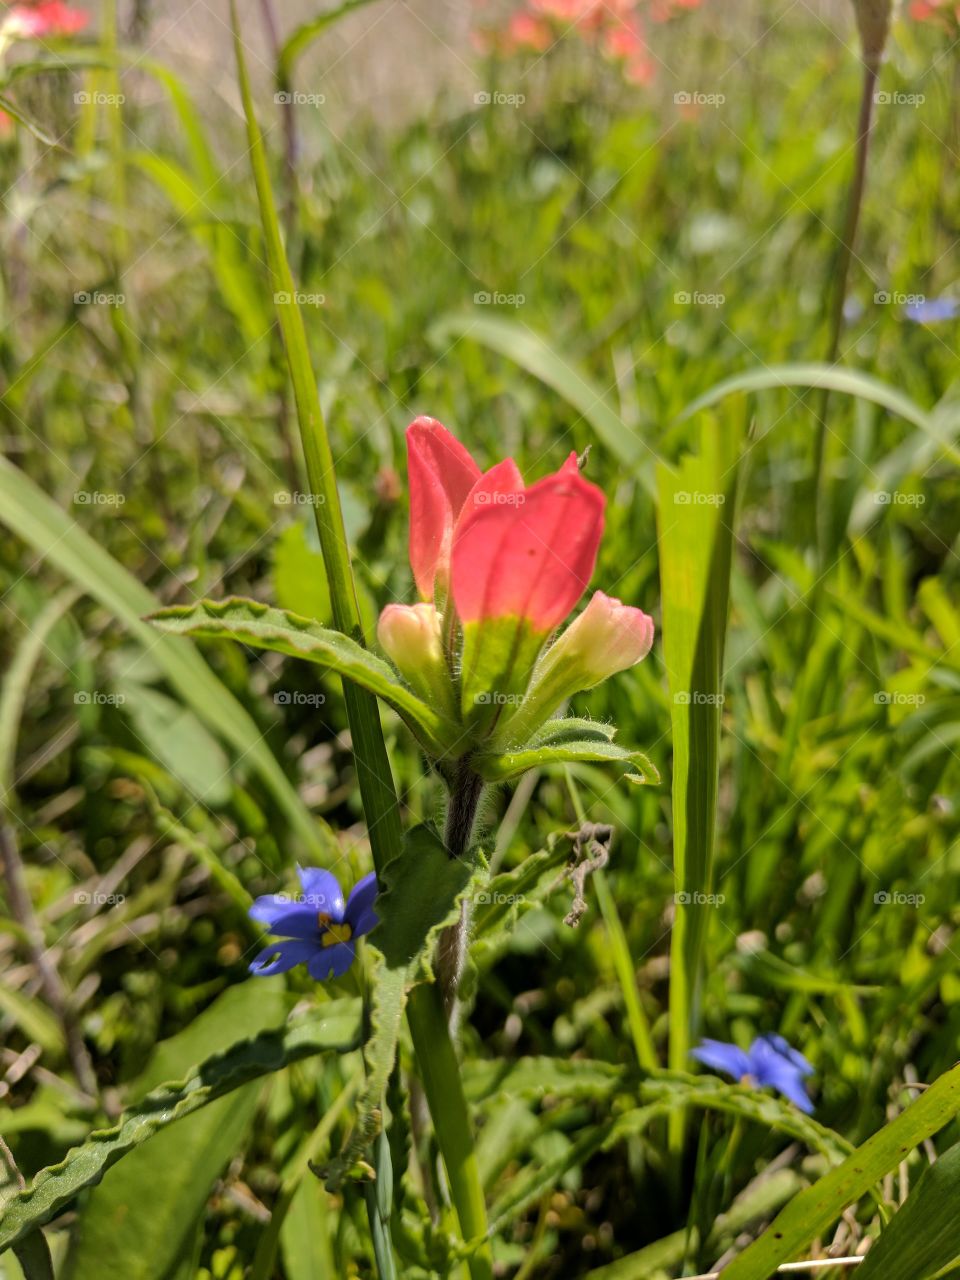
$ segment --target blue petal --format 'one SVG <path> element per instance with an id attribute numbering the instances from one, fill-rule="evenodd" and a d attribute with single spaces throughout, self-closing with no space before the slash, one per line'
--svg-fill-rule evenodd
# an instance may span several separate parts
<path id="1" fill-rule="evenodd" d="M 272 944 L 263 949 L 249 965 L 250 972 L 257 976 L 270 976 L 285 972 L 299 964 L 308 962 L 318 951 L 317 944 L 302 940 L 288 940 Z"/>
<path id="2" fill-rule="evenodd" d="M 776 1033 L 770 1033 L 758 1038 L 764 1041 L 780 1055 L 793 1065 L 802 1075 L 812 1075 L 815 1069 L 809 1062 L 798 1050 L 794 1049 L 784 1037 Z"/>
<path id="3" fill-rule="evenodd" d="M 332 977 L 339 978 L 345 974 L 353 962 L 355 954 L 355 944 L 351 941 L 334 944 L 316 951 L 307 966 L 311 977 L 318 981 L 323 981 Z"/>
<path id="4" fill-rule="evenodd" d="M 705 1065 L 725 1073 L 738 1080 L 750 1072 L 750 1065 L 747 1054 L 736 1045 L 705 1038 L 698 1047 L 692 1050 L 692 1056 Z"/>
<path id="5" fill-rule="evenodd" d="M 249 910 L 250 917 L 267 925 L 270 932 L 282 937 L 319 940 L 319 926 L 316 909 L 292 902 L 288 896 L 280 895 L 260 896 Z"/>
<path id="6" fill-rule="evenodd" d="M 356 883 L 348 898 L 344 918 L 352 927 L 353 936 L 358 937 L 370 932 L 380 920 L 373 909 L 377 894 L 377 880 L 375 872 L 371 872 Z"/>
<path id="7" fill-rule="evenodd" d="M 907 305 L 904 309 L 904 313 L 907 318 L 917 323 L 924 324 L 934 323 L 955 318 L 960 310 L 960 301 L 946 297 L 920 301 Z"/>
<path id="8" fill-rule="evenodd" d="M 782 1054 L 764 1037 L 755 1041 L 750 1050 L 750 1073 L 760 1085 L 774 1088 L 806 1113 L 811 1113 L 814 1109 L 803 1085 L 803 1075 L 808 1074 Z"/>
<path id="9" fill-rule="evenodd" d="M 297 867 L 303 891 L 303 902 L 313 909 L 314 913 L 324 912 L 335 922 L 343 922 L 344 900 L 341 888 L 335 876 L 327 870 L 313 867 Z"/>

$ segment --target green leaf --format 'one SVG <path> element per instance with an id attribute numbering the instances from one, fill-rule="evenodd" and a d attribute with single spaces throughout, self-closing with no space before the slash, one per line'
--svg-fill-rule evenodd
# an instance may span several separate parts
<path id="1" fill-rule="evenodd" d="M 357 1000 L 329 1002 L 284 1029 L 255 1032 L 252 1037 L 210 1054 L 175 1083 L 153 1085 L 154 1076 L 177 1069 L 203 1045 L 208 1048 L 221 1036 L 235 1036 L 241 1027 L 274 1026 L 285 1017 L 286 1003 L 282 991 L 252 979 L 227 993 L 181 1035 L 161 1045 L 143 1080 L 151 1087 L 111 1128 L 95 1133 L 57 1165 L 40 1171 L 28 1188 L 7 1202 L 0 1217 L 0 1250 L 61 1213 L 84 1188 L 94 1186 L 125 1155 L 123 1166 L 103 1182 L 100 1202 L 95 1195 L 84 1208 L 81 1242 L 71 1264 L 80 1269 L 91 1248 L 108 1248 L 102 1237 L 121 1203 L 128 1205 L 123 1222 L 132 1215 L 133 1240 L 141 1230 L 154 1235 L 143 1219 L 156 1211 L 165 1176 L 170 1178 L 169 1192 L 179 1211 L 189 1208 L 175 1187 L 211 1144 L 219 1157 L 218 1127 L 231 1109 L 211 1106 L 249 1083 L 301 1059 L 324 1052 L 347 1052 L 359 1047 L 360 1012 Z M 178 1125 L 166 1144 L 161 1136 L 170 1125 L 207 1108 L 208 1121 Z M 202 1202 L 217 1170 L 193 1197 Z M 150 1139 L 141 1159 L 131 1154 Z M 147 1256 L 144 1280 L 160 1272 L 150 1270 Z M 210 1166 L 204 1162 L 200 1181 L 204 1183 Z M 136 1188 L 143 1191 L 143 1203 L 135 1202 Z"/>
<path id="2" fill-rule="evenodd" d="M 890 1171 L 896 1168 L 909 1152 L 943 1127 L 960 1109 L 960 1065 L 941 1076 L 904 1111 L 870 1138 L 841 1164 L 795 1197 L 760 1237 L 727 1266 L 723 1280 L 766 1280 L 781 1263 L 797 1258 L 813 1238 L 824 1234 L 849 1205 L 853 1205 Z M 915 1234 L 911 1241 L 911 1251 L 919 1246 Z M 920 1280 L 917 1272 L 911 1272 L 910 1280 Z"/>
<path id="3" fill-rule="evenodd" d="M 257 648 L 265 649 L 310 661 L 332 670 L 392 705 L 434 754 L 442 757 L 456 740 L 458 729 L 443 718 L 406 687 L 388 664 L 339 631 L 322 628 L 315 621 L 246 599 L 230 598 L 221 602 L 204 600 L 195 605 L 161 610 L 151 614 L 149 620 L 163 631 L 200 638 L 230 638 Z"/>
<path id="4" fill-rule="evenodd" d="M 298 26 L 281 48 L 278 60 L 277 73 L 277 81 L 281 88 L 286 88 L 291 82 L 295 63 L 314 40 L 338 20 L 350 12 L 368 4 L 372 0 L 342 0 L 341 4 Z"/>
<path id="5" fill-rule="evenodd" d="M 778 388 L 798 387 L 833 391 L 868 400 L 905 419 L 934 437 L 960 462 L 960 455 L 956 455 L 951 442 L 933 416 L 900 392 L 877 379 L 864 373 L 830 364 L 811 362 L 768 366 L 732 376 L 721 381 L 690 403 L 679 416 L 680 421 L 688 419 L 735 393 L 748 393 Z"/>
<path id="6" fill-rule="evenodd" d="M 139 739 L 159 762 L 207 805 L 215 809 L 227 804 L 232 790 L 229 759 L 220 744 L 193 712 L 159 691 L 132 680 L 115 681 L 115 689 L 124 695 L 123 712 L 130 720 Z"/>
<path id="7" fill-rule="evenodd" d="M 677 470 L 662 465 L 658 470 L 658 525 L 663 616 L 663 655 L 672 697 L 673 765 L 672 801 L 675 893 L 690 895 L 676 902 L 671 945 L 670 990 L 670 1065 L 677 1070 L 685 1069 L 698 1017 L 701 958 L 709 911 L 697 895 L 712 893 L 724 653 L 741 436 L 731 422 L 709 422 L 704 424 L 700 454 L 684 456 Z M 681 1141 L 681 1122 L 674 1119 L 671 1140 L 675 1152 Z"/>
<path id="8" fill-rule="evenodd" d="M 471 338 L 514 361 L 569 402 L 594 429 L 607 448 L 626 466 L 637 469 L 641 481 L 650 493 L 654 494 L 653 465 L 657 455 L 654 449 L 612 409 L 601 387 L 552 348 L 538 333 L 518 322 L 495 317 L 443 316 L 429 329 L 428 337 L 433 345 L 447 349 L 454 338 Z"/>
<path id="9" fill-rule="evenodd" d="M 473 765 L 479 775 L 488 781 L 503 781 L 521 774 L 530 769 L 550 765 L 583 762 L 615 763 L 633 767 L 635 771 L 627 774 L 629 780 L 639 784 L 659 782 L 659 772 L 642 752 L 634 751 L 607 740 L 600 733 L 584 739 L 573 738 L 566 740 L 559 737 L 542 745 L 534 745 L 524 750 L 493 755 L 474 756 Z"/>
<path id="10" fill-rule="evenodd" d="M 274 544 L 273 555 L 273 592 L 279 607 L 300 615 L 312 618 L 324 626 L 329 622 L 331 614 L 330 598 L 322 556 L 309 545 L 304 524 L 298 521 L 286 528 Z"/>
<path id="11" fill-rule="evenodd" d="M 874 1243 L 857 1273 L 857 1280 L 934 1280 L 946 1266 L 960 1258 L 960 1216 L 956 1213 L 960 1192 L 960 1144 L 955 1144 L 924 1170 L 916 1186 Z"/>
<path id="12" fill-rule="evenodd" d="M 381 922 L 371 934 L 371 940 L 382 953 L 389 968 L 406 970 L 412 978 L 418 975 L 418 970 L 422 965 L 428 977 L 432 943 L 438 931 L 458 916 L 460 903 L 477 869 L 477 863 L 451 857 L 438 835 L 427 826 L 421 825 L 405 834 L 403 853 L 386 867 L 381 878 L 381 891 L 377 900 L 377 911 Z"/>
<path id="13" fill-rule="evenodd" d="M 46 146 L 53 147 L 65 152 L 66 148 L 37 121 L 5 93 L 0 93 L 0 109 L 19 123 L 35 138 Z"/>
<path id="14" fill-rule="evenodd" d="M 159 606 L 155 597 L 17 467 L 0 456 L 0 520 L 65 575 L 109 610 L 150 653 L 173 688 L 207 725 L 258 773 L 277 803 L 308 848 L 323 856 L 324 848 L 319 839 L 320 824 L 314 819 L 265 743 L 257 725 L 212 672 L 192 646 L 165 639 L 141 619 Z"/>

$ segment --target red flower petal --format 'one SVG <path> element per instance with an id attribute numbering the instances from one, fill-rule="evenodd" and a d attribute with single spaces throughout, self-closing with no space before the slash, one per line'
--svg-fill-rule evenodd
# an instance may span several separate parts
<path id="1" fill-rule="evenodd" d="M 509 616 L 527 619 L 537 631 L 547 633 L 564 620 L 585 590 L 592 574 L 603 526 L 604 494 L 574 471 L 569 460 L 561 470 L 525 490 L 516 503 L 495 503 L 464 516 L 457 530 L 451 559 L 451 587 L 458 614 L 464 623 Z"/>
<path id="2" fill-rule="evenodd" d="M 436 578 L 445 590 L 454 525 L 468 495 L 482 473 L 464 446 L 436 420 L 421 416 L 407 427 L 408 471 L 410 490 L 410 525 L 409 548 L 410 562 L 419 593 L 426 601 L 433 598 Z"/>

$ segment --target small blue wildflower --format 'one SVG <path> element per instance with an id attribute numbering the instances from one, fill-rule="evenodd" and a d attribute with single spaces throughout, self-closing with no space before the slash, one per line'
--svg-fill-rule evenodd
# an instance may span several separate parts
<path id="1" fill-rule="evenodd" d="M 270 976 L 284 972 L 304 962 L 312 979 L 319 980 L 343 976 L 354 960 L 356 939 L 372 930 L 379 920 L 373 908 L 377 894 L 376 873 L 370 873 L 357 882 L 345 904 L 340 884 L 331 872 L 317 868 L 298 868 L 303 893 L 295 898 L 285 894 L 259 896 L 248 912 L 252 918 L 267 925 L 281 940 L 266 946 L 248 967 L 255 976 Z"/>
<path id="2" fill-rule="evenodd" d="M 926 299 L 909 304 L 904 309 L 904 314 L 909 320 L 922 324 L 927 324 L 954 319 L 960 312 L 960 301 L 946 296 L 934 299 Z"/>
<path id="3" fill-rule="evenodd" d="M 814 1109 L 803 1085 L 803 1079 L 813 1073 L 812 1065 L 779 1034 L 767 1034 L 754 1040 L 746 1052 L 735 1045 L 705 1038 L 691 1054 L 701 1063 L 745 1083 L 772 1087 L 809 1115 Z"/>

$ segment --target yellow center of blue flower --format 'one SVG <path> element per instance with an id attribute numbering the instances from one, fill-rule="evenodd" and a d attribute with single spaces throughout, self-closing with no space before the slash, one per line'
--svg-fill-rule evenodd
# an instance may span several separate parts
<path id="1" fill-rule="evenodd" d="M 327 913 L 322 912 L 318 914 L 318 922 L 322 931 L 321 942 L 322 947 L 330 947 L 339 943 L 348 942 L 352 936 L 352 927 L 347 923 L 339 923 L 333 922 Z"/>

